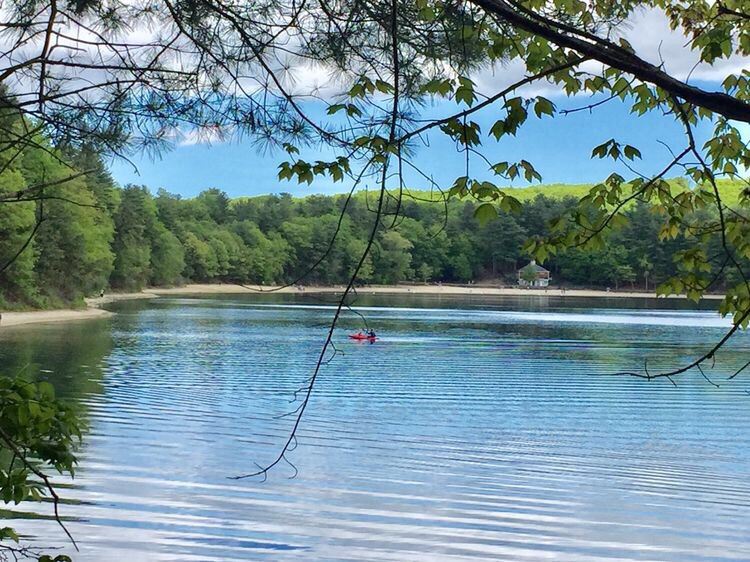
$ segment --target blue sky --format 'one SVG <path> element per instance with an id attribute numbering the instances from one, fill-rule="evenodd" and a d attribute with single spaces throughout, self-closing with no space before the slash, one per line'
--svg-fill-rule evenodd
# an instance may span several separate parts
<path id="1" fill-rule="evenodd" d="M 483 153 L 491 162 L 529 160 L 543 176 L 543 183 L 586 183 L 600 181 L 616 170 L 626 177 L 632 177 L 632 173 L 608 160 L 590 159 L 591 149 L 611 138 L 638 147 L 645 157 L 635 165 L 639 172 L 647 174 L 661 170 L 670 159 L 670 154 L 660 141 L 679 151 L 684 147 L 684 132 L 673 118 L 655 114 L 638 117 L 631 114 L 628 105 L 616 100 L 599 107 L 591 113 L 587 111 L 541 119 L 532 116 L 515 137 L 504 138 L 499 144 L 490 136 L 485 136 Z M 189 197 L 211 187 L 222 189 L 233 197 L 285 192 L 300 196 L 313 193 L 333 193 L 348 190 L 351 184 L 333 183 L 327 179 L 318 179 L 310 186 L 277 180 L 278 164 L 287 159 L 284 152 L 261 153 L 246 140 L 177 146 L 155 161 L 144 155 L 134 158 L 138 174 L 128 162 L 116 161 L 110 167 L 115 178 L 121 185 L 132 183 L 147 185 L 154 192 L 160 188 Z M 449 187 L 456 177 L 464 174 L 465 159 L 452 142 L 440 133 L 429 136 L 430 146 L 418 148 L 415 161 L 421 169 L 443 187 Z M 497 110 L 487 109 L 477 119 L 486 134 L 500 114 Z M 326 147 L 303 151 L 302 158 L 327 160 L 336 154 Z M 491 178 L 487 172 L 487 164 L 475 156 L 471 163 L 471 176 Z M 444 102 L 428 109 L 428 115 L 448 115 L 456 111 L 455 104 Z M 590 101 L 561 97 L 552 99 L 562 108 L 578 107 Z M 414 173 L 407 176 L 409 187 L 428 188 L 428 184 Z M 319 108 L 309 108 L 313 115 L 320 113 Z M 526 182 L 515 182 L 522 187 Z"/>
<path id="2" fill-rule="evenodd" d="M 636 164 L 638 171 L 646 175 L 660 171 L 670 159 L 670 153 L 659 141 L 678 151 L 685 147 L 683 131 L 672 117 L 656 114 L 639 117 L 632 115 L 628 105 L 616 99 L 595 109 L 593 113 L 583 112 L 539 120 L 532 116 L 516 137 L 505 138 L 498 144 L 489 136 L 482 152 L 492 162 L 530 160 L 542 175 L 544 183 L 588 183 L 603 180 L 614 170 L 629 178 L 633 174 L 609 161 L 590 158 L 592 148 L 612 138 L 640 149 L 645 159 Z M 124 161 L 113 162 L 111 167 L 114 177 L 120 184 L 135 183 L 146 185 L 154 191 L 161 187 L 184 196 L 192 196 L 207 188 L 218 187 L 233 197 L 285 192 L 297 195 L 340 192 L 350 189 L 349 184 L 334 184 L 328 179 L 317 180 L 311 187 L 277 180 L 278 164 L 287 159 L 283 153 L 260 154 L 249 142 L 179 145 L 156 161 L 144 156 L 135 156 L 138 173 Z M 709 90 L 719 90 L 721 81 L 730 73 L 737 73 L 750 68 L 748 57 L 734 56 L 709 64 L 700 63 L 699 54 L 688 47 L 686 37 L 670 28 L 668 20 L 659 9 L 638 10 L 618 31 L 645 60 L 662 66 L 676 78 Z M 464 159 L 450 140 L 439 134 L 430 136 L 430 147 L 420 149 L 416 157 L 416 164 L 442 186 L 449 187 L 455 178 L 464 174 Z M 523 77 L 525 69 L 521 61 L 513 61 L 506 65 L 481 71 L 475 78 L 481 92 L 492 93 Z M 552 85 L 538 84 L 542 94 L 554 101 L 560 109 L 579 107 L 591 102 L 591 97 L 570 99 L 558 93 Z M 303 92 L 314 87 L 330 87 L 326 73 L 318 71 L 297 77 Z M 501 112 L 491 106 L 476 119 L 486 134 Z M 453 103 L 443 102 L 428 109 L 428 117 L 451 115 L 457 109 Z M 328 160 L 336 156 L 329 149 L 302 152 L 302 157 L 309 160 Z M 471 169 L 472 177 L 478 177 L 485 173 L 487 165 L 475 158 Z M 408 186 L 414 188 L 428 187 L 414 174 L 406 178 Z M 314 117 L 322 117 L 325 109 L 319 103 L 305 108 Z M 697 130 L 699 140 L 707 137 L 710 131 Z"/>

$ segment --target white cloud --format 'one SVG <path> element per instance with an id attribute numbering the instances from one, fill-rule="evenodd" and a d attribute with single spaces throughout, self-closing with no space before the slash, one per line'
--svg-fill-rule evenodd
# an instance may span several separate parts
<path id="1" fill-rule="evenodd" d="M 738 73 L 745 69 L 750 69 L 750 59 L 734 55 L 730 58 L 717 60 L 712 64 L 700 63 L 700 54 L 690 47 L 688 38 L 678 30 L 672 30 L 664 13 L 656 9 L 644 9 L 637 12 L 618 30 L 619 36 L 628 40 L 641 58 L 655 65 L 662 65 L 665 71 L 682 81 L 722 81 L 729 73 Z M 483 71 L 474 78 L 478 86 L 486 95 L 496 92 L 522 79 L 526 73 L 523 63 L 515 58 L 510 64 Z M 519 91 L 527 95 L 564 95 L 558 86 L 542 80 Z M 593 71 L 601 71 L 601 63 L 593 61 L 586 63 Z"/>
<path id="2" fill-rule="evenodd" d="M 186 131 L 176 131 L 174 137 L 179 146 L 190 146 L 198 144 L 205 144 L 210 145 L 224 142 L 232 137 L 232 131 L 218 127 L 201 127 L 203 128 L 193 129 Z"/>
<path id="3" fill-rule="evenodd" d="M 660 10 L 649 9 L 637 12 L 622 31 L 622 35 L 631 43 L 640 57 L 656 65 L 663 64 L 665 71 L 681 80 L 701 80 L 720 81 L 731 73 L 737 73 L 744 69 L 750 69 L 750 61 L 747 57 L 733 56 L 727 59 L 720 59 L 711 64 L 700 63 L 700 54 L 690 47 L 688 38 L 679 31 L 671 30 L 666 16 Z"/>
<path id="4" fill-rule="evenodd" d="M 722 80 L 726 75 L 750 68 L 750 58 L 736 56 L 719 60 L 712 64 L 698 64 L 700 55 L 689 47 L 687 38 L 679 31 L 671 30 L 664 12 L 656 9 L 643 9 L 634 14 L 632 18 L 617 31 L 634 46 L 639 56 L 654 64 L 663 65 L 666 71 L 682 80 Z M 331 100 L 345 89 L 346 76 L 339 75 L 329 67 L 312 63 L 281 50 L 273 61 L 267 61 L 276 70 L 287 92 L 303 98 Z M 526 74 L 524 62 L 514 58 L 506 64 L 479 72 L 474 77 L 478 90 L 489 96 L 522 79 Z M 77 43 L 75 39 L 61 39 L 58 49 L 59 57 L 76 57 L 83 62 L 100 63 L 116 63 L 118 59 L 116 52 L 106 50 L 102 53 L 90 46 Z M 197 130 L 168 132 L 167 136 L 180 146 L 223 143 L 234 131 L 209 127 Z M 66 78 L 60 81 L 65 89 L 70 90 L 84 83 L 105 81 L 111 74 L 107 71 L 83 70 L 76 74 L 63 68 L 53 71 Z M 168 35 L 168 27 L 152 29 L 142 26 L 127 31 L 120 39 L 124 42 L 131 42 L 145 45 L 163 35 Z M 36 55 L 40 46 L 39 40 L 31 42 L 27 48 L 0 54 L 0 68 Z M 246 94 L 251 94 L 268 85 L 263 71 L 259 68 L 243 74 L 240 80 Z M 559 87 L 544 80 L 524 87 L 519 92 L 526 96 L 543 95 L 550 97 L 563 94 Z M 29 77 L 24 74 L 15 85 L 33 100 L 39 88 L 33 83 L 27 84 Z M 81 40 L 97 41 L 93 34 L 70 27 L 64 31 Z M 287 44 L 288 52 L 294 53 L 295 38 L 282 36 L 279 41 Z M 0 47 L 8 45 L 13 33 L 0 33 Z M 593 71 L 601 71 L 601 63 L 588 62 Z M 141 58 L 152 51 L 145 47 Z M 190 62 L 190 56 L 186 54 L 186 62 Z"/>

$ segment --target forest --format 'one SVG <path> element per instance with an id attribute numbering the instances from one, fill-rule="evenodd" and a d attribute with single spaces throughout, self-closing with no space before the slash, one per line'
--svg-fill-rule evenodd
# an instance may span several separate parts
<path id="1" fill-rule="evenodd" d="M 348 195 L 294 197 L 287 194 L 230 199 L 225 192 L 211 187 L 190 200 L 160 189 L 154 195 L 146 186 L 116 186 L 99 154 L 87 149 L 48 148 L 28 147 L 12 162 L 4 162 L 2 189 L 9 198 L 42 182 L 55 188 L 32 198 L 13 198 L 13 203 L 0 206 L 0 263 L 10 262 L 21 248 L 27 247 L 0 276 L 0 305 L 4 308 L 49 308 L 81 302 L 82 297 L 107 289 L 138 290 L 147 286 L 168 286 L 191 282 L 345 284 L 365 246 L 374 205 L 374 194 L 361 191 Z M 400 205 L 394 195 L 386 202 L 385 221 L 357 278 L 360 284 L 488 282 L 513 286 L 517 270 L 531 259 L 523 247 L 529 239 L 549 235 L 549 221 L 576 207 L 580 197 L 592 187 L 555 185 L 512 190 L 523 204 L 512 212 L 500 209 L 495 220 L 481 221 L 477 218 L 478 204 L 470 200 L 446 199 L 430 193 L 406 192 Z M 693 243 L 687 236 L 663 236 L 663 220 L 658 208 L 639 202 L 625 211 L 628 219 L 621 228 L 613 230 L 599 250 L 570 248 L 544 261 L 552 273 L 553 285 L 651 290 L 678 271 L 675 259 Z M 736 200 L 740 186 L 726 181 L 721 186 L 726 201 Z M 688 189 L 686 179 L 672 180 L 675 190 Z"/>

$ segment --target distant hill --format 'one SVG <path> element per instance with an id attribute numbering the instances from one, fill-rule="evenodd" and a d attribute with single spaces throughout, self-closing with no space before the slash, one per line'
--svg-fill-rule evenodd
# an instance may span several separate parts
<path id="1" fill-rule="evenodd" d="M 527 187 L 501 187 L 521 201 L 529 201 L 540 195 L 554 199 L 560 199 L 571 197 L 578 199 L 586 195 L 595 184 L 591 183 L 585 184 L 566 184 L 557 183 L 553 184 L 544 184 Z M 722 198 L 727 205 L 736 204 L 743 189 L 749 188 L 750 184 L 741 180 L 727 179 L 718 179 L 717 184 Z M 409 191 L 412 195 L 427 199 L 434 197 L 439 199 L 439 192 Z M 676 187 L 682 186 L 688 187 L 688 182 L 683 178 L 675 178 L 668 180 Z"/>
<path id="2" fill-rule="evenodd" d="M 544 184 L 526 187 L 500 187 L 505 190 L 521 201 L 532 200 L 540 195 L 554 199 L 562 199 L 568 197 L 579 199 L 587 194 L 595 184 L 591 183 L 583 184 L 569 184 L 556 183 L 552 184 Z M 736 203 L 742 190 L 750 186 L 749 184 L 740 180 L 726 179 L 719 179 L 717 183 L 723 199 L 729 205 Z M 408 190 L 409 195 L 427 201 L 434 200 L 442 200 L 442 195 L 438 190 L 432 191 Z M 238 202 L 250 199 L 259 199 L 273 197 L 273 195 L 260 195 L 256 196 L 234 198 L 232 202 Z M 293 200 L 301 200 L 311 197 L 327 197 L 320 195 L 311 195 L 297 196 L 292 186 L 291 191 Z M 668 180 L 676 186 L 682 185 L 689 186 L 685 178 L 674 178 Z M 367 191 L 363 190 L 358 191 L 356 196 L 363 198 L 367 192 L 372 197 L 378 191 L 371 189 Z M 332 197 L 341 197 L 345 194 L 337 194 Z"/>

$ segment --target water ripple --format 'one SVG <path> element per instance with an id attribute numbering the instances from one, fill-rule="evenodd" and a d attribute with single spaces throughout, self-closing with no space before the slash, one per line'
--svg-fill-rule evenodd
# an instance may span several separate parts
<path id="1" fill-rule="evenodd" d="M 76 483 L 64 493 L 77 503 L 64 509 L 77 517 L 70 525 L 82 548 L 75 560 L 371 560 L 375 561 L 560 560 L 750 560 L 750 386 L 746 379 L 724 380 L 750 354 L 750 338 L 742 333 L 707 374 L 723 384 L 717 390 L 696 373 L 681 378 L 677 386 L 608 375 L 641 364 L 646 356 L 655 370 L 698 355 L 726 329 L 727 322 L 709 311 L 539 308 L 537 300 L 511 311 L 501 305 L 439 308 L 435 306 L 359 306 L 383 339 L 373 346 L 348 341 L 345 330 L 359 328 L 360 319 L 346 316 L 335 341 L 343 354 L 324 369 L 299 435 L 300 447 L 289 455 L 300 473 L 293 481 L 291 467 L 279 467 L 266 482 L 227 480 L 273 458 L 293 420 L 278 417 L 296 406 L 290 399 L 309 374 L 324 336 L 330 305 L 236 297 L 220 299 L 163 299 L 126 308 L 110 322 L 111 349 L 97 358 L 83 352 L 92 341 L 89 332 L 71 353 L 80 360 L 69 369 L 89 377 L 69 391 L 89 413 L 91 426 Z M 42 350 L 57 349 L 53 330 L 38 335 L 38 364 L 53 378 L 57 372 Z M 50 530 L 42 520 L 24 520 L 24 528 L 48 545 Z"/>

